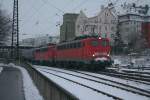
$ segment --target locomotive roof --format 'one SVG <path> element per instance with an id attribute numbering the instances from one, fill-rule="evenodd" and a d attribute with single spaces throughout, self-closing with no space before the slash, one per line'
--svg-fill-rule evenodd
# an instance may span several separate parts
<path id="1" fill-rule="evenodd" d="M 109 39 L 107 38 L 102 38 L 95 36 L 87 36 L 83 38 L 77 38 L 71 41 L 62 42 L 57 44 L 58 45 L 54 44 L 48 44 L 48 45 L 35 48 L 35 50 L 43 50 L 49 48 L 47 47 L 52 47 L 56 45 L 57 46 L 58 46 L 70 43 L 74 43 L 86 40 L 95 39 Z"/>
<path id="2" fill-rule="evenodd" d="M 43 49 L 50 47 L 52 47 L 56 45 L 56 44 L 49 43 L 49 44 L 42 46 L 37 47 L 35 48 L 36 50 Z"/>
<path id="3" fill-rule="evenodd" d="M 59 43 L 58 46 L 63 44 L 72 43 L 79 42 L 83 40 L 96 39 L 108 39 L 106 38 L 101 38 L 94 36 L 96 37 L 89 37 L 77 39 L 71 41 L 63 42 Z"/>

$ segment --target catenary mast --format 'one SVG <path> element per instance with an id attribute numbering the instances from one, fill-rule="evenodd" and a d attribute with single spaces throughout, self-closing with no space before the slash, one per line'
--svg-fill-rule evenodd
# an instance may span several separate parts
<path id="1" fill-rule="evenodd" d="M 13 9 L 13 17 L 12 32 L 12 43 L 11 44 L 12 50 L 11 54 L 12 58 L 19 58 L 19 25 L 18 18 L 19 20 L 18 11 L 18 0 L 14 0 Z"/>

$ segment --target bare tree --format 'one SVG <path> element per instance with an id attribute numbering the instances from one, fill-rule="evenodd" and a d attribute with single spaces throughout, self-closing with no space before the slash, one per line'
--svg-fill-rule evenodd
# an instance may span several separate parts
<path id="1" fill-rule="evenodd" d="M 11 28 L 12 26 L 11 21 L 9 16 L 6 16 L 6 15 L 3 10 L 0 9 L 0 45 L 6 45 L 6 44 L 8 41 L 8 39 L 11 34 Z"/>

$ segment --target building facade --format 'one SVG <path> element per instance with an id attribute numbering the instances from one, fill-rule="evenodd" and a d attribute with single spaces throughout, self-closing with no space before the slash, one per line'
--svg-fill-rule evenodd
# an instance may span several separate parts
<path id="1" fill-rule="evenodd" d="M 102 37 L 106 37 L 110 39 L 112 45 L 114 45 L 114 40 L 116 33 L 117 29 L 117 25 L 118 19 L 117 14 L 115 14 L 115 10 L 113 6 L 109 6 L 107 7 L 103 7 L 101 8 L 101 12 L 96 16 L 89 18 L 81 11 L 77 19 L 76 24 L 76 32 L 75 36 L 89 35 L 96 34 Z"/>
<path id="2" fill-rule="evenodd" d="M 74 39 L 75 37 L 75 24 L 78 14 L 75 14 L 67 13 L 63 15 L 63 23 L 60 27 L 60 42 L 68 41 Z"/>
<path id="3" fill-rule="evenodd" d="M 149 8 L 148 5 L 142 6 L 142 5 L 130 4 L 131 5 L 126 5 L 123 7 L 127 9 L 124 10 L 125 12 L 119 15 L 118 18 L 119 22 L 118 25 L 118 29 L 119 33 L 121 36 L 121 38 L 124 44 L 129 45 L 131 43 L 135 43 L 133 42 L 140 41 L 143 37 L 143 30 L 146 30 L 142 28 L 145 28 L 142 25 L 142 23 L 145 23 L 150 22 L 150 12 L 148 8 Z"/>

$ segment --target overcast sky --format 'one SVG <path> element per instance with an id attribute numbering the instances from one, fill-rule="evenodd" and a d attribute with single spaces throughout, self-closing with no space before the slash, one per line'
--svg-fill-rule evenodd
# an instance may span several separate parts
<path id="1" fill-rule="evenodd" d="M 59 26 L 56 24 L 62 24 L 62 17 L 64 13 L 79 13 L 81 9 L 82 10 L 83 10 L 87 16 L 93 16 L 97 14 L 100 10 L 100 6 L 103 5 L 107 5 L 110 1 L 114 2 L 117 0 L 19 0 L 19 15 L 20 39 L 22 39 L 31 37 L 35 37 L 40 35 L 44 35 L 48 34 L 53 36 L 58 35 L 59 35 Z M 0 5 L 1 9 L 4 9 L 8 15 L 12 17 L 13 0 L 0 0 Z M 129 2 L 133 2 L 138 1 L 139 5 L 140 3 L 149 4 L 150 6 L 150 0 L 118 0 L 116 7 L 117 7 L 122 3 L 126 1 Z"/>

